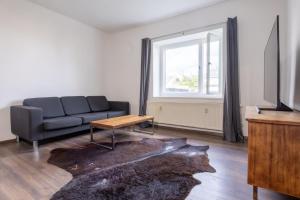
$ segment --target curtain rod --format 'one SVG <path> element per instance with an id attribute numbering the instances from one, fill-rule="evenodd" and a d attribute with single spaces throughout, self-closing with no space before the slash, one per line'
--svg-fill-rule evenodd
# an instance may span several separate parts
<path id="1" fill-rule="evenodd" d="M 221 22 L 217 23 L 201 27 L 190 29 L 174 33 L 162 35 L 160 36 L 151 38 L 151 40 L 155 40 L 160 39 L 165 37 L 169 37 L 175 35 L 181 34 L 183 35 L 187 32 L 191 32 L 196 31 L 200 29 L 203 29 L 208 28 L 214 26 L 221 25 L 226 23 L 228 22 Z"/>

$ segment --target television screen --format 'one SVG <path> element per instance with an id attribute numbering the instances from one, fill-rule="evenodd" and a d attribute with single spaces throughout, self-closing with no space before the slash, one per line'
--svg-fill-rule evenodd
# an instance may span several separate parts
<path id="1" fill-rule="evenodd" d="M 276 106 L 278 105 L 279 97 L 279 77 L 278 79 L 279 73 L 280 62 L 279 45 L 279 16 L 278 16 L 272 29 L 272 31 L 266 46 L 264 56 L 265 61 L 264 66 L 264 99 L 269 102 Z"/>

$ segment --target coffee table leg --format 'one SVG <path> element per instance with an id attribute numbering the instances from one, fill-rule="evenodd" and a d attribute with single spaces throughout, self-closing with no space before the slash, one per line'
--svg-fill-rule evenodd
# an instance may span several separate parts
<path id="1" fill-rule="evenodd" d="M 138 129 L 134 128 L 133 131 L 134 132 L 142 133 L 147 134 L 154 135 L 155 133 L 154 123 L 154 119 L 152 119 L 151 122 L 152 126 L 152 130 L 150 131 L 146 131 L 139 128 Z M 148 122 L 149 124 L 149 121 Z"/>
<path id="2" fill-rule="evenodd" d="M 115 148 L 115 129 L 113 129 L 112 132 L 111 140 L 112 146 L 112 150 L 116 149 Z"/>
<path id="3" fill-rule="evenodd" d="M 91 127 L 90 130 L 90 143 L 92 143 L 93 144 L 107 149 L 114 150 L 115 146 L 115 129 L 112 130 L 111 141 L 111 145 L 109 146 L 104 145 L 100 144 L 99 144 L 95 142 L 93 137 L 94 127 Z"/>
<path id="4" fill-rule="evenodd" d="M 152 132 L 153 136 L 155 132 L 154 129 L 154 119 L 152 119 Z"/>
<path id="5" fill-rule="evenodd" d="M 90 142 L 93 142 L 94 141 L 93 136 L 93 127 L 91 125 L 90 130 Z"/>

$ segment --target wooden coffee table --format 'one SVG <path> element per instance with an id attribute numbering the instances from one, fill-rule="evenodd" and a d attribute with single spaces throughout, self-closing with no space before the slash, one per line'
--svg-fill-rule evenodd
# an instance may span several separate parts
<path id="1" fill-rule="evenodd" d="M 144 116 L 132 115 L 128 115 L 126 116 L 116 117 L 107 119 L 94 121 L 90 122 L 90 142 L 99 146 L 113 150 L 114 150 L 115 146 L 115 133 L 116 129 L 120 129 L 122 128 L 134 126 L 141 123 L 149 121 L 153 122 L 152 123 L 152 130 L 151 132 L 142 130 L 138 130 L 134 129 L 135 132 L 139 132 L 151 134 L 153 135 L 154 133 L 154 117 L 152 116 Z M 102 145 L 94 142 L 93 133 L 94 135 L 94 128 L 104 129 L 113 131 L 112 132 L 111 137 L 111 146 Z"/>

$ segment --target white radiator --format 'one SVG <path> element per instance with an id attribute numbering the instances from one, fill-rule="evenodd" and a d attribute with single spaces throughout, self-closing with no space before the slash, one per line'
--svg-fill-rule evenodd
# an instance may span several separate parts
<path id="1" fill-rule="evenodd" d="M 217 132 L 221 132 L 223 124 L 223 103 L 216 102 L 210 103 L 211 102 L 199 103 L 163 102 L 148 102 L 148 114 L 155 116 L 155 122 L 160 124 L 173 125 L 177 127 L 180 126 L 184 128 L 200 129 Z"/>

